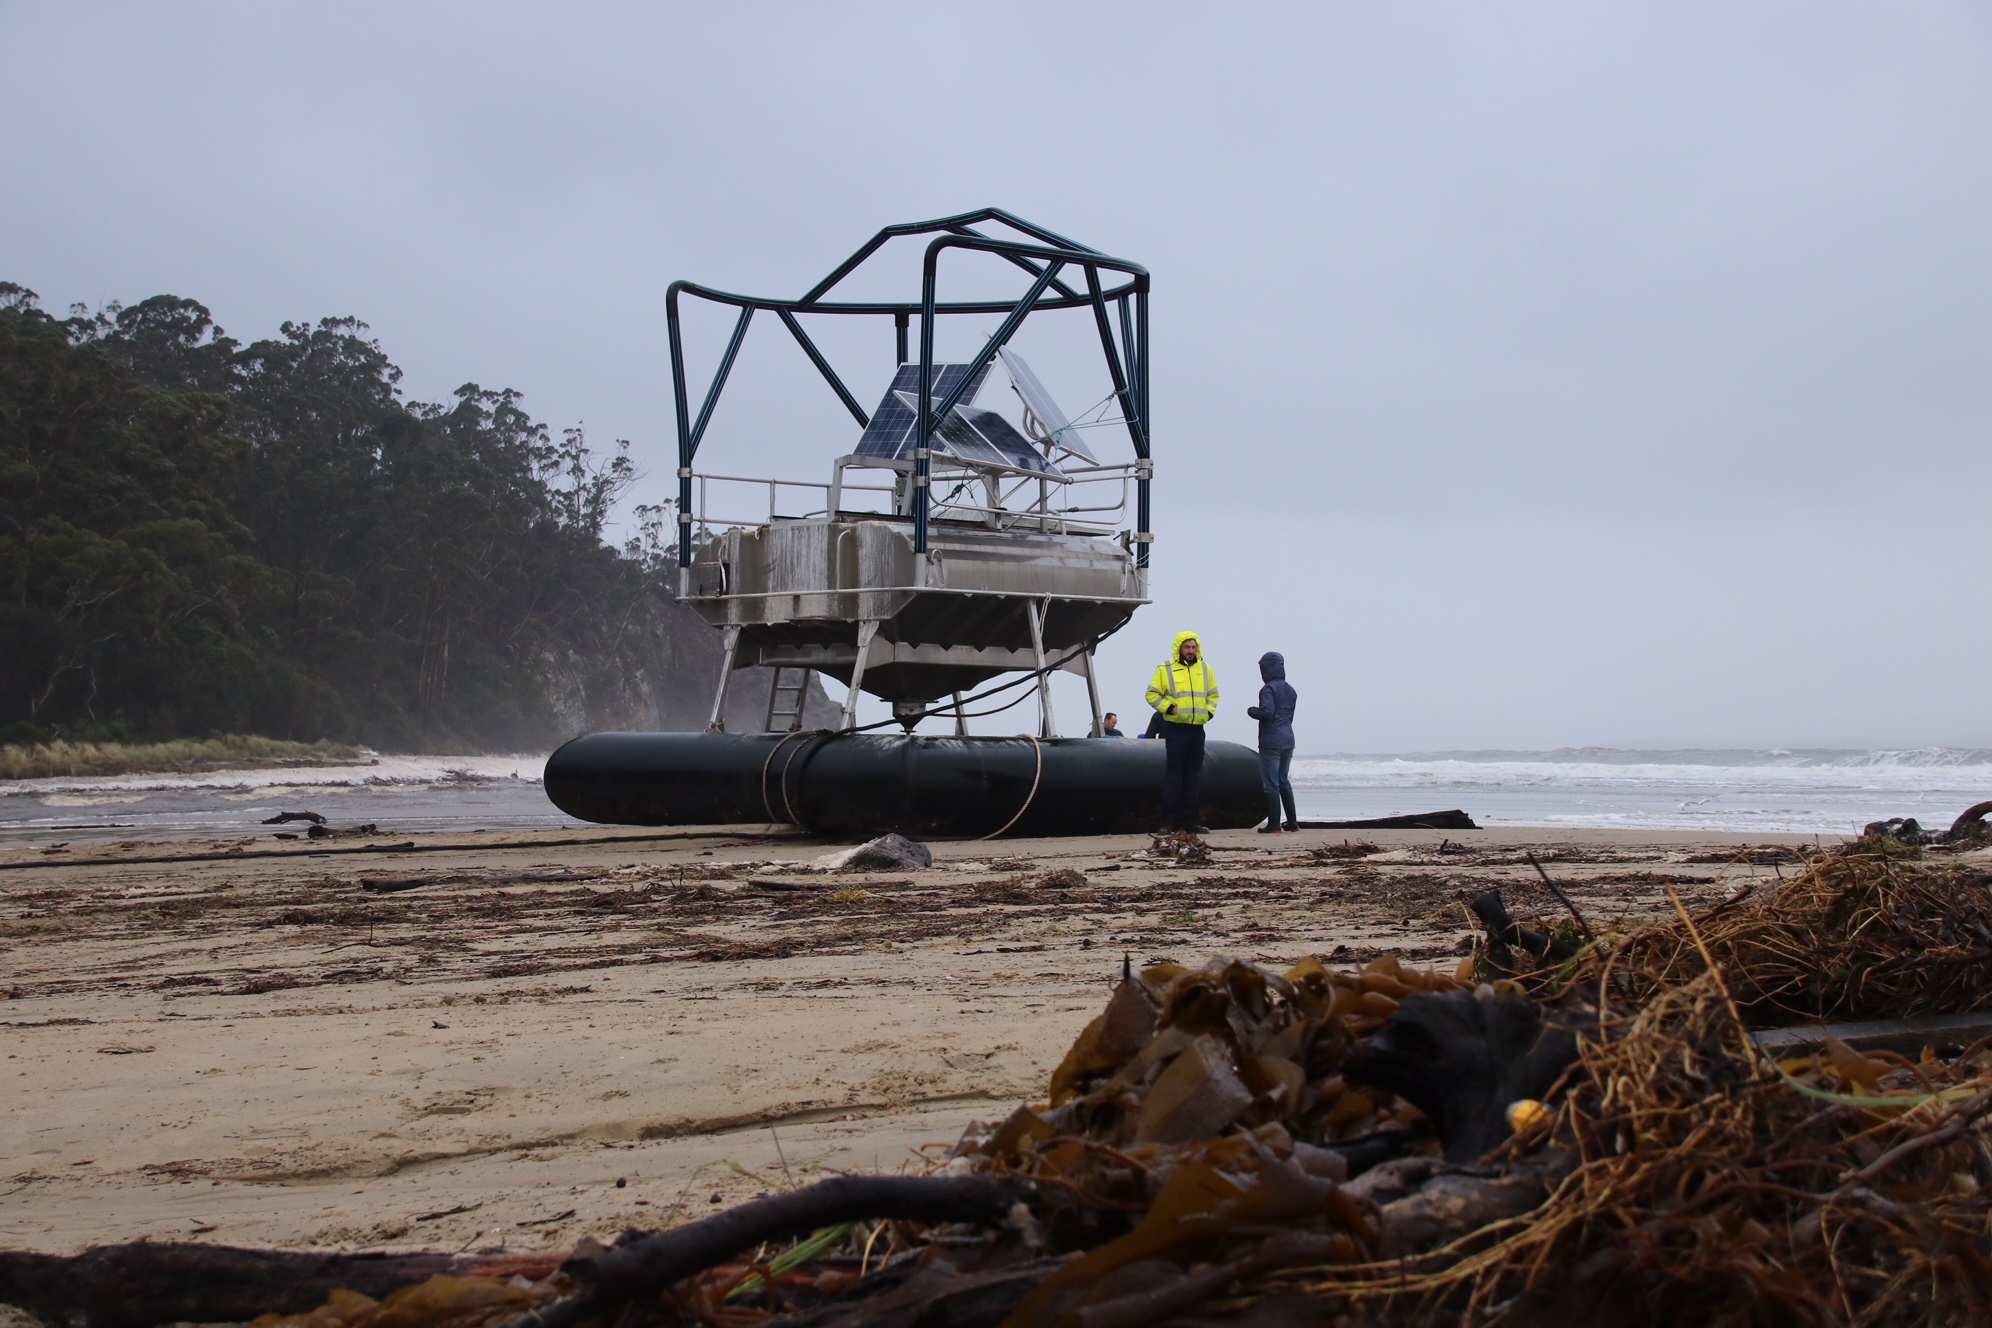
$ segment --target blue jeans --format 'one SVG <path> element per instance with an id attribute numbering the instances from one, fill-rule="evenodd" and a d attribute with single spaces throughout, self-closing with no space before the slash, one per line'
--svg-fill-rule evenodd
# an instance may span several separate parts
<path id="1" fill-rule="evenodd" d="M 1289 773 L 1294 751 L 1290 748 L 1283 750 L 1259 750 L 1259 757 L 1263 790 L 1267 797 L 1269 809 L 1269 825 L 1281 825 L 1282 810 L 1286 824 L 1290 826 L 1297 822 L 1295 799 L 1289 777 Z"/>

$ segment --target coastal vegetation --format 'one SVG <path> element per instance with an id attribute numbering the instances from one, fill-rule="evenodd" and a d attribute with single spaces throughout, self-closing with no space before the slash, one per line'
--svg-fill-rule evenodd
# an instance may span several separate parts
<path id="1" fill-rule="evenodd" d="M 371 759 L 363 748 L 325 741 L 308 743 L 239 735 L 222 735 L 211 738 L 142 743 L 57 741 L 0 746 L 0 779 L 70 778 L 139 773 L 191 773 L 206 770 L 263 767 L 295 767 L 359 763 Z"/>
<path id="2" fill-rule="evenodd" d="M 233 733 L 401 750 L 540 750 L 585 728 L 687 724 L 717 669 L 712 633 L 673 597 L 665 511 L 641 506 L 621 547 L 606 542 L 613 510 L 639 476 L 623 440 L 598 450 L 579 425 L 556 431 L 529 416 L 518 391 L 466 383 L 440 403 L 403 399 L 400 370 L 363 323 L 347 316 L 283 323 L 271 337 L 231 337 L 196 300 L 167 295 L 56 317 L 25 287 L 0 281 L 0 724 L 0 742 L 81 753 L 52 743 L 163 742 Z"/>

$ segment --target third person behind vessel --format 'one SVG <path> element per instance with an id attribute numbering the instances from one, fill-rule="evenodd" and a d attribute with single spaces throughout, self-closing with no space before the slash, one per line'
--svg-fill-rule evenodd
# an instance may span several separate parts
<path id="1" fill-rule="evenodd" d="M 1283 655 L 1268 651 L 1259 660 L 1262 684 L 1257 705 L 1248 707 L 1247 714 L 1259 722 L 1258 746 L 1263 790 L 1267 796 L 1269 815 L 1260 833 L 1278 833 L 1282 827 L 1282 811 L 1286 832 L 1298 831 L 1295 799 L 1289 776 L 1296 742 L 1292 723 L 1297 707 L 1297 691 L 1286 681 Z"/>

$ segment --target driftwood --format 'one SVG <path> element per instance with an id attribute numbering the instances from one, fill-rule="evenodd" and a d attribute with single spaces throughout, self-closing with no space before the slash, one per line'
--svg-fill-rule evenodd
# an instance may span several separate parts
<path id="1" fill-rule="evenodd" d="M 1526 1214 L 1574 1164 L 1570 1153 L 1549 1149 L 1493 1175 L 1462 1171 L 1425 1156 L 1385 1164 L 1343 1188 L 1377 1208 L 1385 1255 L 1399 1258 L 1438 1246 L 1489 1223 Z M 985 1271 L 961 1271 L 943 1258 L 909 1260 L 857 1286 L 830 1303 L 774 1320 L 767 1328 L 988 1328 L 1005 1323 L 1028 1295 L 1065 1265 L 1065 1258 L 1045 1258 Z M 1229 1259 L 1184 1272 L 1166 1263 L 1143 1263 L 1123 1295 L 1087 1303 L 1076 1319 L 1087 1328 L 1145 1328 L 1163 1322 L 1207 1322 L 1177 1317 L 1230 1286 L 1252 1286 L 1256 1278 L 1279 1269 L 1337 1262 L 1346 1257 L 1346 1238 L 1331 1233 L 1291 1230 L 1272 1233 Z M 1330 1301 L 1301 1294 L 1265 1296 L 1228 1323 L 1266 1325 L 1326 1321 L 1338 1307 Z"/>
<path id="2" fill-rule="evenodd" d="M 1468 991 L 1439 994 L 1421 993 L 1407 997 L 1387 1024 L 1356 1044 L 1342 1066 L 1348 1082 L 1386 1089 L 1417 1106 L 1435 1126 L 1450 1162 L 1471 1162 L 1511 1136 L 1506 1107 L 1520 1099 L 1540 1099 L 1578 1055 L 1574 1028 L 1546 1023 L 1541 1005 L 1525 997 L 1510 995 L 1482 997 Z"/>
<path id="3" fill-rule="evenodd" d="M 333 1290 L 347 1289 L 378 1298 L 438 1274 L 547 1275 L 557 1263 L 557 1256 L 486 1257 L 443 1254 L 301 1253 L 190 1243 L 137 1242 L 94 1248 L 76 1256 L 0 1251 L 0 1303 L 21 1307 L 51 1324 L 72 1324 L 82 1328 L 144 1328 L 164 1322 L 245 1322 L 264 1313 L 303 1313 L 321 1306 Z"/>
<path id="4" fill-rule="evenodd" d="M 380 1298 L 439 1274 L 541 1279 L 555 1271 L 556 1255 L 312 1254 L 205 1245 L 138 1242 L 67 1256 L 0 1252 L 0 1304 L 18 1305 L 48 1322 L 80 1328 L 145 1328 L 172 1322 L 244 1322 L 265 1313 L 305 1314 L 341 1288 Z M 559 1265 L 584 1291 L 510 1320 L 503 1328 L 563 1328 L 614 1312 L 764 1242 L 777 1243 L 838 1222 L 871 1219 L 998 1226 L 1032 1193 L 1027 1183 L 992 1177 L 839 1177 L 800 1190 L 762 1198 L 685 1227 L 657 1234 L 628 1233 L 616 1247 Z M 943 1247 L 895 1264 L 816 1306 L 775 1319 L 768 1328 L 919 1328 L 944 1323 L 962 1328 L 995 1328 L 1072 1256 L 1044 1256 L 1008 1263 L 997 1246 L 967 1246 L 959 1253 Z M 1492 1174 L 1450 1167 L 1426 1156 L 1388 1162 L 1342 1187 L 1378 1212 L 1385 1254 L 1406 1256 L 1529 1211 L 1571 1165 L 1569 1154 L 1549 1149 Z M 1185 1273 L 1159 1268 L 1111 1300 L 1088 1305 L 1083 1321 L 1091 1328 L 1143 1328 L 1230 1286 L 1281 1268 L 1336 1261 L 1346 1250 L 1346 1238 L 1306 1231 L 1277 1232 L 1227 1261 Z M 1298 1297 L 1257 1305 L 1251 1323 L 1310 1320 L 1323 1304 Z M 997 1267 L 957 1263 L 992 1255 Z"/>
<path id="5" fill-rule="evenodd" d="M 1429 1249 L 1494 1222 L 1523 1215 L 1544 1201 L 1556 1181 L 1575 1167 L 1572 1154 L 1558 1149 L 1548 1149 L 1508 1165 L 1500 1173 L 1441 1172 L 1416 1190 L 1381 1207 L 1380 1215 L 1385 1255 L 1399 1257 Z"/>
<path id="6" fill-rule="evenodd" d="M 1945 832 L 1927 830 L 1914 818 L 1897 817 L 1868 823 L 1862 830 L 1862 837 L 1886 839 L 1912 845 L 1941 845 L 1948 846 L 1969 845 L 1992 839 L 1992 827 L 1984 819 L 1992 813 L 1992 799 L 1974 805 L 1963 812 Z"/>
<path id="7" fill-rule="evenodd" d="M 1957 818 L 1943 837 L 1946 842 L 1955 843 L 1985 835 L 1987 830 L 1985 818 L 1992 813 L 1992 799 L 1977 804 L 1968 809 Z"/>
<path id="8" fill-rule="evenodd" d="M 792 1239 L 840 1222 L 878 1220 L 996 1225 L 1033 1192 L 1029 1183 L 994 1177 L 898 1177 L 840 1176 L 789 1192 L 764 1197 L 695 1223 L 656 1234 L 627 1233 L 617 1246 L 601 1254 L 569 1260 L 562 1269 L 586 1288 L 582 1293 L 513 1319 L 507 1328 L 571 1328 L 633 1298 L 647 1296 L 760 1243 Z"/>
<path id="9" fill-rule="evenodd" d="M 285 811 L 259 822 L 264 825 L 277 825 L 300 821 L 308 821 L 315 825 L 323 825 L 326 818 L 317 813 L 309 811 Z"/>
<path id="10" fill-rule="evenodd" d="M 140 1242 L 95 1248 L 75 1256 L 0 1251 L 0 1302 L 28 1310 L 50 1323 L 89 1328 L 144 1328 L 163 1323 L 245 1322 L 265 1313 L 299 1314 L 321 1306 L 333 1290 L 346 1289 L 379 1298 L 439 1274 L 546 1277 L 559 1265 L 587 1290 L 513 1321 L 548 1328 L 581 1323 L 609 1306 L 659 1290 L 761 1243 L 787 1240 L 842 1221 L 880 1220 L 997 1225 L 1032 1192 L 1028 1183 L 989 1177 L 868 1177 L 850 1176 L 755 1200 L 687 1226 L 656 1234 L 628 1233 L 614 1249 L 560 1263 L 557 1255 L 465 1256 L 446 1254 L 302 1253 L 189 1243 Z M 1036 1283 L 1029 1283 L 995 1298 L 1012 1305 Z M 955 1296 L 966 1288 L 936 1288 L 933 1295 Z"/>
<path id="11" fill-rule="evenodd" d="M 361 880 L 360 884 L 362 889 L 372 894 L 387 894 L 403 892 L 436 884 L 450 884 L 458 883 L 445 876 L 423 877 Z"/>
<path id="12" fill-rule="evenodd" d="M 1830 1039 L 1858 1051 L 1889 1050 L 1915 1060 L 1926 1046 L 1944 1051 L 1967 1048 L 1992 1037 L 1992 1010 L 1962 1013 L 1913 1016 L 1904 1018 L 1795 1026 L 1761 1030 L 1751 1034 L 1752 1041 L 1761 1049 L 1783 1058 L 1824 1047 Z"/>
<path id="13" fill-rule="evenodd" d="M 1300 829 L 1436 829 L 1443 830 L 1480 828 L 1464 810 L 1453 809 L 1429 813 L 1354 820 L 1318 821 L 1301 821 L 1297 823 Z"/>
<path id="14" fill-rule="evenodd" d="M 310 825 L 306 832 L 307 837 L 312 839 L 373 836 L 379 833 L 378 824 L 370 823 L 344 828 L 334 828 L 323 823 L 322 821 Z"/>
<path id="15" fill-rule="evenodd" d="M 1499 890 L 1489 890 L 1469 901 L 1469 910 L 1487 932 L 1487 961 L 1500 973 L 1511 976 L 1532 971 L 1573 956 L 1579 947 L 1567 937 L 1554 936 L 1521 926 L 1511 915 Z"/>

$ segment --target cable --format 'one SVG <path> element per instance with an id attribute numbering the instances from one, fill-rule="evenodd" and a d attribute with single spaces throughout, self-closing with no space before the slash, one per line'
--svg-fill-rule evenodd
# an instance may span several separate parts
<path id="1" fill-rule="evenodd" d="M 944 714 L 965 719 L 969 718 L 986 717 L 1002 713 L 1030 699 L 1030 693 L 1024 693 L 1003 705 L 988 710 L 963 712 L 951 711 L 944 712 Z"/>
<path id="2" fill-rule="evenodd" d="M 1030 807 L 1041 784 L 1044 762 L 1043 746 L 1035 736 L 1030 736 L 1036 759 L 1036 766 L 1031 787 L 1023 803 L 1014 815 L 997 830 L 979 838 L 983 841 L 992 840 L 1000 837 L 1012 828 L 1023 816 Z"/>
<path id="3" fill-rule="evenodd" d="M 951 707 L 936 707 L 905 719 L 898 717 L 865 725 L 834 731 L 840 734 L 862 733 L 896 724 L 909 727 L 927 718 L 953 715 L 963 706 L 998 694 L 1052 672 L 1081 655 L 1093 650 L 1127 624 L 1123 622 L 1087 644 L 1077 647 L 1058 659 L 1009 681 L 962 699 Z"/>

